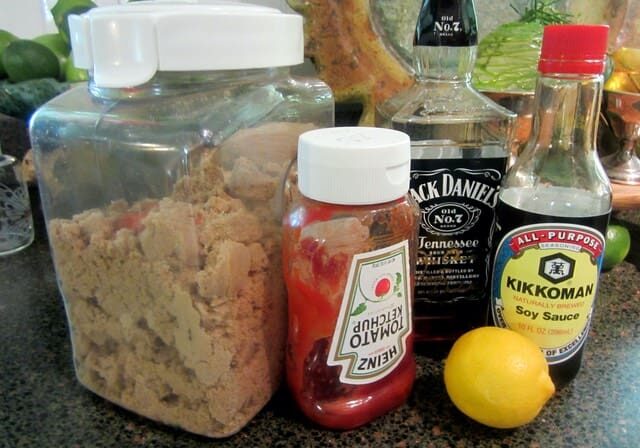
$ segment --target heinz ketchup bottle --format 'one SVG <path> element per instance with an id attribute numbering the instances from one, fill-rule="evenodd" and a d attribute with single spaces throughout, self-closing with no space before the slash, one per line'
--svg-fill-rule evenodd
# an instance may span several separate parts
<path id="1" fill-rule="evenodd" d="M 310 419 L 323 426 L 336 429 L 349 429 L 362 425 L 404 403 L 410 393 L 415 377 L 413 346 L 412 312 L 418 207 L 408 194 L 410 162 L 410 143 L 407 135 L 395 130 L 357 127 L 313 130 L 300 136 L 298 154 L 298 186 L 302 196 L 290 206 L 284 220 L 283 259 L 289 302 L 289 327 L 287 353 L 287 376 L 290 389 L 300 408 Z"/>

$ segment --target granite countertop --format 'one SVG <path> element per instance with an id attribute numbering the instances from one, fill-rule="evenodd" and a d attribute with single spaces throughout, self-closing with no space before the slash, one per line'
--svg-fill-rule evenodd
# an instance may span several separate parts
<path id="1" fill-rule="evenodd" d="M 447 397 L 442 380 L 442 362 L 418 355 L 418 376 L 412 395 L 406 405 L 360 429 L 341 433 L 317 428 L 303 418 L 284 389 L 239 433 L 227 439 L 212 440 L 155 423 L 111 404 L 83 388 L 75 379 L 64 307 L 57 288 L 42 218 L 36 218 L 37 235 L 34 244 L 20 253 L 0 258 L 0 447 L 224 447 L 273 446 L 478 447 L 614 447 L 640 447 L 640 274 L 639 270 L 640 212 L 621 212 L 614 216 L 632 231 L 633 245 L 627 261 L 602 276 L 595 316 L 580 373 L 574 381 L 556 394 L 533 423 L 515 430 L 493 430 L 471 421 L 457 411 Z"/>

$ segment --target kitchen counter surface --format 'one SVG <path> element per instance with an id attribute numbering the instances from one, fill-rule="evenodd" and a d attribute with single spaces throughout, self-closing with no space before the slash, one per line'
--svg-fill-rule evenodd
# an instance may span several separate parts
<path id="1" fill-rule="evenodd" d="M 514 430 L 493 430 L 471 421 L 457 411 L 447 397 L 442 380 L 442 362 L 418 355 L 418 377 L 412 394 L 407 404 L 361 429 L 340 433 L 320 429 L 305 421 L 283 389 L 240 433 L 226 439 L 212 440 L 154 423 L 109 403 L 83 388 L 75 379 L 63 302 L 59 294 L 41 217 L 36 220 L 37 235 L 34 244 L 20 253 L 0 258 L 0 447 L 239 447 L 284 446 L 407 447 L 594 447 L 637 448 L 640 444 L 640 212 L 621 212 L 615 216 L 633 232 L 632 252 L 623 264 L 602 275 L 596 311 L 581 371 L 574 381 L 556 394 L 533 423 Z"/>

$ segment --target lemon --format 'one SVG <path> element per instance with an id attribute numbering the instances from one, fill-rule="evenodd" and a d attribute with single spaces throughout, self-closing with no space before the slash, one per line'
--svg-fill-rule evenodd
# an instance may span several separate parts
<path id="1" fill-rule="evenodd" d="M 614 62 L 614 69 L 617 71 L 640 72 L 640 49 L 626 47 L 622 47 L 613 52 L 611 56 Z"/>
<path id="2" fill-rule="evenodd" d="M 15 82 L 19 82 L 31 79 L 44 78 L 58 78 L 60 71 L 60 65 L 57 56 L 47 47 L 31 40 L 19 39 L 9 43 L 2 55 L 2 61 L 10 81 Z"/>
<path id="3" fill-rule="evenodd" d="M 629 73 L 619 72 L 613 72 L 607 80 L 604 85 L 604 89 L 608 91 L 619 92 L 628 92 L 635 93 L 639 91 L 635 84 Z"/>
<path id="4" fill-rule="evenodd" d="M 605 250 L 603 260 L 602 269 L 607 270 L 611 269 L 623 261 L 629 253 L 631 243 L 631 239 L 629 231 L 621 225 L 612 224 L 607 227 L 605 242 Z"/>
<path id="5" fill-rule="evenodd" d="M 469 417 L 487 426 L 498 428 L 514 428 L 531 422 L 539 413 L 545 404 L 555 391 L 555 387 L 550 377 L 547 362 L 539 348 L 533 341 L 512 330 L 495 327 L 480 327 L 463 334 L 454 344 L 445 362 L 444 379 L 447 392 L 455 406 Z"/>
<path id="6" fill-rule="evenodd" d="M 2 55 L 4 51 L 9 44 L 11 42 L 18 39 L 16 36 L 6 30 L 0 29 L 0 78 L 6 77 L 6 72 L 2 63 Z"/>
<path id="7" fill-rule="evenodd" d="M 604 88 L 611 91 L 640 92 L 640 48 L 621 47 L 611 54 L 614 72 L 605 84 Z"/>

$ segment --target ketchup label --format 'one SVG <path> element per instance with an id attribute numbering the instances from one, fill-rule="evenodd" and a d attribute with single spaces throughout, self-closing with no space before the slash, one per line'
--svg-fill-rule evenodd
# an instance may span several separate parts
<path id="1" fill-rule="evenodd" d="M 562 362 L 572 357 L 584 343 L 589 327 L 604 247 L 604 235 L 592 228 L 575 224 L 545 223 L 519 227 L 507 233 L 502 239 L 497 249 L 494 268 L 492 290 L 492 310 L 494 322 L 499 326 L 510 328 L 529 337 L 539 345 L 551 365 Z"/>
<path id="2" fill-rule="evenodd" d="M 379 380 L 389 375 L 404 357 L 406 350 L 406 341 L 412 331 L 409 249 L 408 240 L 382 249 L 355 255 L 352 261 L 338 319 L 334 332 L 327 362 L 330 366 L 341 366 L 340 381 L 349 384 L 368 384 Z"/>

